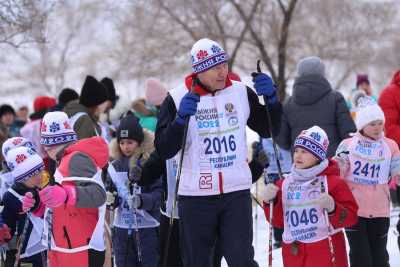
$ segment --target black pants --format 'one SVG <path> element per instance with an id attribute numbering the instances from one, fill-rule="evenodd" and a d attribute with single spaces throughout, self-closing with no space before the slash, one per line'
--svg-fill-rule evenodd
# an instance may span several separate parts
<path id="1" fill-rule="evenodd" d="M 91 249 L 89 249 L 89 254 L 88 252 L 89 260 L 89 267 L 94 267 L 103 266 L 105 259 L 105 251 L 98 251 Z"/>
<path id="2" fill-rule="evenodd" d="M 214 247 L 216 243 L 216 237 L 219 236 L 222 254 L 230 267 L 254 267 L 254 252 L 252 248 L 253 231 L 252 228 L 252 212 L 250 190 L 243 190 L 222 195 L 201 197 L 179 197 L 179 204 L 180 228 L 181 233 L 182 247 L 184 251 L 184 267 L 211 267 L 213 263 Z"/>
<path id="3" fill-rule="evenodd" d="M 222 258 L 223 258 L 221 245 L 221 241 L 220 243 L 218 237 L 215 245 L 213 261 L 213 267 L 221 267 Z M 254 264 L 254 267 L 259 267 L 258 263 L 255 261 L 254 260 L 252 267 Z M 254 248 L 252 245 L 253 255 L 254 253 Z"/>
<path id="4" fill-rule="evenodd" d="M 274 227 L 273 229 L 273 233 L 274 239 L 276 242 L 282 242 L 282 237 L 284 230 L 283 228 L 278 228 Z"/>
<path id="5" fill-rule="evenodd" d="M 170 238 L 168 252 L 167 257 L 167 267 L 183 267 L 181 251 L 179 243 L 179 219 L 174 219 L 172 230 Z M 165 216 L 166 215 L 161 214 L 160 221 L 160 263 L 162 264 L 164 259 L 164 255 L 167 236 L 169 225 L 169 217 Z"/>
<path id="6" fill-rule="evenodd" d="M 358 217 L 358 223 L 352 227 L 346 229 L 346 235 L 348 239 L 350 247 L 350 251 L 349 255 L 351 267 L 389 267 L 389 255 L 386 248 L 387 244 L 387 237 L 390 224 L 390 218 L 368 218 Z"/>

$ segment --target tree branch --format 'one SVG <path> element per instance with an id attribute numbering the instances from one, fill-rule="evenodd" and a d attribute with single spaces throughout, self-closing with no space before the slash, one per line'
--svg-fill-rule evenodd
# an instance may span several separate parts
<path id="1" fill-rule="evenodd" d="M 286 65 L 287 47 L 287 43 L 289 35 L 289 29 L 290 25 L 297 2 L 297 0 L 291 0 L 288 7 L 287 11 L 283 13 L 284 18 L 281 26 L 279 42 L 278 43 L 278 84 L 280 91 L 280 97 L 283 101 L 285 97 L 286 81 Z"/>
<path id="2" fill-rule="evenodd" d="M 166 11 L 169 16 L 177 23 L 190 35 L 193 40 L 198 40 L 197 34 L 183 21 L 175 14 L 171 11 L 171 9 L 164 4 L 163 0 L 158 0 L 159 3 L 161 8 L 165 11 Z"/>
<path id="3" fill-rule="evenodd" d="M 278 3 L 283 14 L 286 14 L 286 9 L 282 1 L 281 0 L 277 0 Z"/>
<path id="4" fill-rule="evenodd" d="M 244 41 L 245 34 L 246 34 L 249 29 L 251 21 L 252 21 L 256 12 L 258 6 L 260 2 L 260 0 L 256 0 L 254 3 L 249 15 L 244 21 L 244 27 L 241 32 L 234 48 L 232 54 L 230 58 L 231 64 L 231 68 L 234 64 L 234 62 L 238 53 L 239 49 Z"/>
<path id="5" fill-rule="evenodd" d="M 256 46 L 259 50 L 260 54 L 263 61 L 267 66 L 268 69 L 274 81 L 277 81 L 277 76 L 270 57 L 262 41 L 257 34 L 251 25 L 250 23 L 249 25 L 249 30 L 253 39 L 254 39 Z M 239 14 L 241 18 L 245 21 L 247 19 L 248 19 L 243 10 L 241 6 L 233 0 L 229 0 L 235 8 Z"/>

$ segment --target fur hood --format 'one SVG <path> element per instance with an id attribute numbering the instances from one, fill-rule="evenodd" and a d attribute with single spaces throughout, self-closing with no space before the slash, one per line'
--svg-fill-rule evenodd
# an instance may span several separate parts
<path id="1" fill-rule="evenodd" d="M 154 134 L 146 129 L 143 129 L 144 137 L 143 141 L 140 145 L 135 151 L 130 160 L 131 164 L 129 165 L 136 164 L 136 161 L 140 158 L 142 162 L 146 161 L 154 150 Z M 119 147 L 118 141 L 115 137 L 110 143 L 109 148 L 110 152 L 110 156 L 113 160 L 117 160 L 121 158 L 122 157 L 122 153 Z"/>

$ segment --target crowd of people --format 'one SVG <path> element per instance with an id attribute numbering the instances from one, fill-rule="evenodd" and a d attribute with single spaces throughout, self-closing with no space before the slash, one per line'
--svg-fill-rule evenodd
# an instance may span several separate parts
<path id="1" fill-rule="evenodd" d="M 276 86 L 270 76 L 261 72 L 252 73 L 254 89 L 241 82 L 240 77 L 228 70 L 229 56 L 221 45 L 209 39 L 199 39 L 190 50 L 192 70 L 179 86 L 170 90 L 156 78 L 145 81 L 145 96 L 127 105 L 117 93 L 113 80 L 107 77 L 100 80 L 87 75 L 79 93 L 71 88 L 64 88 L 57 98 L 42 96 L 34 98 L 32 115 L 28 103 L 0 105 L 0 136 L 1 152 L 0 196 L 2 208 L 0 220 L 1 263 L 6 267 L 29 263 L 33 266 L 116 267 L 190 267 L 221 266 L 222 256 L 231 267 L 247 267 L 266 266 L 254 260 L 252 200 L 259 198 L 268 223 L 274 227 L 275 248 L 282 247 L 283 266 L 389 267 L 389 255 L 386 248 L 390 223 L 391 191 L 400 194 L 400 70 L 378 98 L 373 95 L 368 75 L 357 75 L 356 86 L 346 101 L 340 92 L 333 90 L 325 74 L 325 65 L 320 58 L 313 56 L 299 60 L 292 95 L 282 104 L 278 98 Z M 252 145 L 250 156 L 246 134 L 246 126 L 256 132 L 261 139 Z M 250 188 L 262 177 L 265 185 L 257 196 L 252 195 Z"/>

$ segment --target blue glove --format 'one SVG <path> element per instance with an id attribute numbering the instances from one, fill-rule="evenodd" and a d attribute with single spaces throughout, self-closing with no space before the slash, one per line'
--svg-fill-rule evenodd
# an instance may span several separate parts
<path id="1" fill-rule="evenodd" d="M 185 94 L 180 103 L 179 108 L 177 113 L 178 115 L 176 119 L 176 122 L 181 125 L 184 125 L 185 121 L 185 118 L 188 117 L 193 116 L 196 112 L 197 108 L 197 104 L 200 100 L 200 96 L 194 93 L 190 92 L 189 92 Z"/>
<path id="2" fill-rule="evenodd" d="M 253 78 L 254 86 L 258 95 L 266 96 L 269 104 L 275 104 L 278 100 L 276 94 L 276 90 L 272 80 L 271 77 L 264 73 L 254 73 Z"/>

